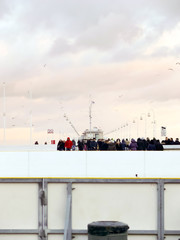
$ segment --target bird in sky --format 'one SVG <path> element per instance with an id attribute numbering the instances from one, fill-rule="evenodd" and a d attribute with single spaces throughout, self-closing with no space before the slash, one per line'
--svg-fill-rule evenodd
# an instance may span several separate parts
<path id="1" fill-rule="evenodd" d="M 167 69 L 173 71 L 173 69 L 171 68 Z"/>
<path id="2" fill-rule="evenodd" d="M 175 63 L 180 65 L 180 62 L 177 62 Z"/>

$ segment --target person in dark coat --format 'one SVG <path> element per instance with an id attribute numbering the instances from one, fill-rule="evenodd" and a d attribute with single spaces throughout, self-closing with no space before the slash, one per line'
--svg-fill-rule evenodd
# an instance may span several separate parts
<path id="1" fill-rule="evenodd" d="M 120 139 L 117 139 L 116 142 L 116 150 L 121 151 L 122 149 L 122 147 Z"/>
<path id="2" fill-rule="evenodd" d="M 103 140 L 102 139 L 98 139 L 97 143 L 99 151 L 100 149 L 101 151 L 102 143 L 103 145 Z"/>
<path id="3" fill-rule="evenodd" d="M 97 150 L 97 143 L 95 137 L 94 139 L 90 141 L 90 150 L 93 151 Z"/>
<path id="4" fill-rule="evenodd" d="M 130 150 L 134 151 L 137 150 L 138 146 L 136 141 L 134 140 L 136 139 L 131 139 L 130 148 Z"/>
<path id="5" fill-rule="evenodd" d="M 121 144 L 122 148 L 122 150 L 125 150 L 126 147 L 126 143 L 124 139 L 123 139 Z"/>
<path id="6" fill-rule="evenodd" d="M 140 138 L 137 139 L 138 149 L 136 150 L 143 150 L 143 151 L 147 150 L 148 145 L 150 141 L 149 139 L 145 140 L 143 137 L 142 139 Z"/>
<path id="7" fill-rule="evenodd" d="M 145 148 L 144 144 L 143 139 L 139 138 L 137 139 L 137 143 L 138 147 L 137 150 L 142 150 L 140 151 L 145 150 Z"/>
<path id="8" fill-rule="evenodd" d="M 116 143 L 112 140 L 111 139 L 108 143 L 108 149 L 106 150 L 111 151 L 116 150 Z"/>
<path id="9" fill-rule="evenodd" d="M 86 143 L 86 150 L 91 150 L 90 144 L 91 140 L 89 138 Z"/>
<path id="10" fill-rule="evenodd" d="M 84 147 L 84 145 L 82 141 L 78 140 L 78 147 L 79 151 L 83 151 Z"/>
<path id="11" fill-rule="evenodd" d="M 170 145 L 171 143 L 169 138 L 167 136 L 164 141 L 164 142 L 166 145 Z"/>
<path id="12" fill-rule="evenodd" d="M 102 143 L 101 148 L 102 151 L 107 151 L 108 149 L 108 140 L 106 140 Z"/>
<path id="13" fill-rule="evenodd" d="M 156 148 L 155 144 L 153 140 L 152 139 L 148 145 L 148 146 L 147 150 L 150 151 L 155 151 L 156 149 Z"/>
<path id="14" fill-rule="evenodd" d="M 163 146 L 160 142 L 159 140 L 156 140 L 155 144 L 156 150 L 157 151 L 163 151 L 164 150 Z"/>
<path id="15" fill-rule="evenodd" d="M 60 140 L 59 141 L 57 145 L 57 150 L 60 151 L 64 151 L 65 150 L 65 146 L 63 145 L 65 145 L 64 141 Z"/>
<path id="16" fill-rule="evenodd" d="M 180 138 L 176 138 L 175 142 L 174 143 L 175 145 L 179 145 L 180 144 L 179 139 Z"/>
<path id="17" fill-rule="evenodd" d="M 144 150 L 147 150 L 148 145 L 150 141 L 149 139 L 146 140 L 144 139 L 143 138 Z"/>

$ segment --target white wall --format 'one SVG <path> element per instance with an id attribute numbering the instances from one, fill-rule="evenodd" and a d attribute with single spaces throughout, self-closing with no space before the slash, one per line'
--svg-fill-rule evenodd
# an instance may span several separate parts
<path id="1" fill-rule="evenodd" d="M 180 151 L 166 151 L 160 152 L 142 151 L 108 152 L 84 152 L 77 151 L 73 152 L 45 151 L 40 152 L 35 151 L 23 152 L 0 152 L 0 177 L 89 177 L 120 178 L 144 177 L 149 178 L 180 178 Z"/>

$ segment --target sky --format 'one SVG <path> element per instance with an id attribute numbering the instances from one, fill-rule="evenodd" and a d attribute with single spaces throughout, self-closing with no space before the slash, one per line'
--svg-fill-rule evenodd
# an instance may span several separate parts
<path id="1" fill-rule="evenodd" d="M 86 129 L 90 128 L 89 111 L 91 104 L 92 126 L 102 129 L 106 138 L 129 137 L 154 137 L 161 138 L 161 126 L 166 127 L 167 137 L 180 137 L 180 95 L 179 91 L 180 71 L 180 19 L 179 15 L 180 5 L 180 0 L 125 0 L 85 0 L 0 0 L 0 135 L 0 144 L 17 144 L 22 143 L 26 144 L 37 141 L 42 145 L 46 141 L 78 137 Z M 47 134 L 48 129 L 53 129 L 54 134 Z"/>

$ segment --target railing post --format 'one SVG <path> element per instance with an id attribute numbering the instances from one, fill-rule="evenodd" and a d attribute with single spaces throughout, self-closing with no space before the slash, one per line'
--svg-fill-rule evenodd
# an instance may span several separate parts
<path id="1" fill-rule="evenodd" d="M 158 219 L 158 240 L 164 240 L 164 180 L 162 179 L 161 178 L 158 182 L 158 217 L 157 215 Z"/>
<path id="2" fill-rule="evenodd" d="M 41 187 L 40 185 L 39 188 L 39 238 L 37 239 L 42 240 L 46 240 L 48 239 L 47 234 L 47 224 L 48 226 L 47 220 L 48 216 L 47 218 L 47 181 L 44 180 L 46 179 L 42 179 Z"/>
<path id="3" fill-rule="evenodd" d="M 65 226 L 64 229 L 64 240 L 71 240 L 72 238 L 72 183 L 68 183 L 67 186 L 67 193 L 66 210 Z"/>

